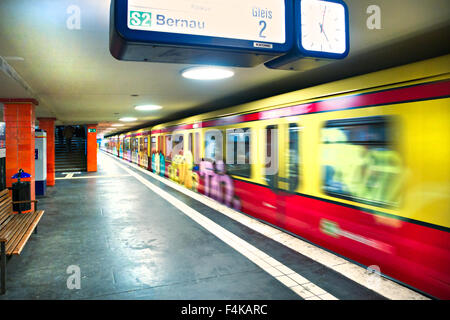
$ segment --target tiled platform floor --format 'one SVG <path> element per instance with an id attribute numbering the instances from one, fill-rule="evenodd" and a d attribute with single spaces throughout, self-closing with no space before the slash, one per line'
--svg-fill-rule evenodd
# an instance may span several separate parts
<path id="1" fill-rule="evenodd" d="M 0 299 L 228 299 L 302 299 L 298 295 L 255 264 L 192 220 L 157 194 L 146 188 L 135 178 L 131 176 L 110 157 L 100 154 L 99 161 L 99 173 L 74 174 L 74 179 L 58 179 L 54 188 L 49 188 L 47 197 L 40 199 L 39 207 L 45 210 L 45 214 L 39 225 L 38 234 L 32 236 L 21 256 L 12 258 L 7 264 L 7 292 Z M 381 299 L 382 297 L 315 262 L 257 233 L 188 197 L 147 176 L 141 175 L 146 179 L 171 193 L 193 208 L 239 237 L 316 283 L 339 299 Z M 74 265 L 81 269 L 81 290 L 71 290 L 67 288 L 67 268 Z"/>

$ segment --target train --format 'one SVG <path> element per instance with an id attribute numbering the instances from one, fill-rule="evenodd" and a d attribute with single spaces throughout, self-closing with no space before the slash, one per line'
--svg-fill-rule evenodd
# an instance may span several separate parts
<path id="1" fill-rule="evenodd" d="M 450 169 L 449 157 L 450 135 L 450 54 L 430 59 L 316 86 L 240 105 L 105 138 L 102 148 L 113 155 L 138 165 L 225 205 L 290 233 L 363 266 L 377 266 L 383 275 L 431 297 L 441 299 L 450 299 L 450 197 L 449 193 Z"/>

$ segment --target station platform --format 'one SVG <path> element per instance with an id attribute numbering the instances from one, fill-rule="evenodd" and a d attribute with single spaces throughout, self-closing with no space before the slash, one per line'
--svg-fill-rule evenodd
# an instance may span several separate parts
<path id="1" fill-rule="evenodd" d="M 56 187 L 48 189 L 48 196 L 39 200 L 39 208 L 46 210 L 37 233 L 32 236 L 21 256 L 12 258 L 8 263 L 8 290 L 0 299 L 125 299 L 192 300 L 336 300 L 427 299 L 423 296 L 386 278 L 374 278 L 364 268 L 253 218 L 226 208 L 201 195 L 195 197 L 145 170 L 102 152 L 98 156 L 98 173 L 57 173 Z M 81 288 L 74 290 L 68 289 L 67 280 L 70 275 L 66 272 L 70 266 L 78 266 L 81 272 Z"/>

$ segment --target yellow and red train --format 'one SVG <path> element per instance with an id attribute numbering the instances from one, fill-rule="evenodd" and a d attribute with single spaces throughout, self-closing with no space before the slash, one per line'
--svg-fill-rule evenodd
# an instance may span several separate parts
<path id="1" fill-rule="evenodd" d="M 437 298 L 450 299 L 450 165 L 449 157 L 450 135 L 450 55 L 318 86 L 125 134 L 107 138 L 105 148 L 109 152 L 212 198 L 228 206 L 295 234 L 316 244 L 366 266 L 377 265 L 383 274 Z"/>

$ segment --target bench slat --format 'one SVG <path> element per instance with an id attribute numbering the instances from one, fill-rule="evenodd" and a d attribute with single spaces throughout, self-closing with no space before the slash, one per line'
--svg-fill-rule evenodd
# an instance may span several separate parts
<path id="1" fill-rule="evenodd" d="M 8 250 L 8 245 L 10 245 L 11 241 L 14 241 L 15 237 L 16 237 L 18 232 L 20 231 L 21 225 L 19 221 L 14 219 L 14 217 L 12 217 L 12 218 L 8 224 L 7 227 L 7 232 L 4 237 L 7 241 L 7 252 Z"/>
<path id="2" fill-rule="evenodd" d="M 3 207 L 4 205 L 9 203 L 13 201 L 12 200 L 10 197 L 3 197 L 5 198 L 0 198 L 0 207 Z"/>
<path id="3" fill-rule="evenodd" d="M 1 215 L 2 219 L 0 219 L 0 224 L 3 224 L 3 221 L 9 219 L 7 218 L 11 215 L 12 209 L 12 205 L 11 203 L 8 207 L 4 208 L 4 211 L 2 212 L 0 212 L 0 217 Z"/>
<path id="4" fill-rule="evenodd" d="M 13 201 L 12 200 L 9 196 L 7 197 L 0 198 L 0 207 L 2 207 L 6 204 L 8 204 Z"/>
<path id="5" fill-rule="evenodd" d="M 1 210 L 5 209 L 5 207 L 9 206 L 12 202 L 11 198 L 9 196 L 8 198 L 2 199 L 0 199 L 0 208 Z"/>
<path id="6" fill-rule="evenodd" d="M 17 219 L 13 218 L 17 215 L 10 215 L 8 222 L 0 232 L 0 237 L 8 240 L 9 241 L 13 236 L 17 227 L 18 227 L 19 219 Z"/>
<path id="7" fill-rule="evenodd" d="M 0 223 L 0 238 L 6 239 L 6 236 L 4 235 L 6 232 L 6 227 L 9 222 L 13 217 L 13 215 L 8 215 L 8 217 Z"/>
<path id="8" fill-rule="evenodd" d="M 8 210 L 11 206 L 12 205 L 12 201 L 8 201 L 8 202 L 1 206 L 0 207 L 0 212 L 5 213 L 3 212 L 8 212 Z"/>
<path id="9" fill-rule="evenodd" d="M 0 194 L 0 199 L 4 199 L 2 198 L 7 197 L 9 196 L 9 190 L 7 189 L 5 189 L 1 191 Z"/>
<path id="10" fill-rule="evenodd" d="M 7 219 L 10 214 L 11 214 L 12 210 L 12 202 L 7 205 L 6 205 L 0 209 L 0 225 L 2 221 Z"/>
<path id="11" fill-rule="evenodd" d="M 16 231 L 12 238 L 7 242 L 6 249 L 8 255 L 10 255 L 14 250 L 17 245 L 21 240 L 25 234 L 28 227 L 32 224 L 34 217 L 33 218 L 34 213 L 32 214 L 24 214 L 16 215 L 14 219 L 18 220 L 18 224 L 16 228 Z"/>
<path id="12" fill-rule="evenodd" d="M 32 222 L 25 233 L 25 234 L 22 238 L 22 240 L 18 243 L 16 247 L 13 251 L 12 254 L 16 255 L 20 255 L 25 245 L 36 227 L 42 217 L 45 211 L 41 210 L 40 211 L 36 211 L 36 212 L 33 216 Z"/>
<path id="13" fill-rule="evenodd" d="M 7 239 L 7 240 L 9 244 L 12 240 L 13 242 L 16 237 L 18 232 L 23 228 L 23 224 L 27 217 L 31 215 L 31 213 L 29 214 L 15 214 L 10 216 L 10 220 L 9 221 L 5 227 L 0 234 L 1 234 L 3 238 Z"/>

